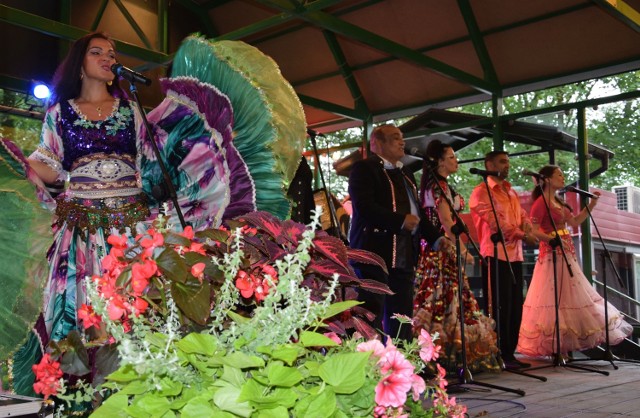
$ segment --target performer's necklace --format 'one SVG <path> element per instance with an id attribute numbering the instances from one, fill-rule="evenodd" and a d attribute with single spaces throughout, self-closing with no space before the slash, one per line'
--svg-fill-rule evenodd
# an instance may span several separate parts
<path id="1" fill-rule="evenodd" d="M 102 110 L 101 106 L 97 106 L 96 108 L 97 114 L 98 112 L 98 117 L 102 117 Z"/>

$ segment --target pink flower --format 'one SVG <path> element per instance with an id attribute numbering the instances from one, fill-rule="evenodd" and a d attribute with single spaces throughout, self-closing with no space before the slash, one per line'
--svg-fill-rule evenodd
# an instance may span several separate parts
<path id="1" fill-rule="evenodd" d="M 385 406 L 398 407 L 403 406 L 407 398 L 407 393 L 411 388 L 412 385 L 410 376 L 398 373 L 393 373 L 385 377 L 376 385 L 375 392 L 375 401 L 377 405 Z"/>
<path id="2" fill-rule="evenodd" d="M 418 338 L 418 342 L 421 347 L 420 353 L 419 354 L 421 359 L 426 363 L 435 360 L 439 357 L 440 345 L 434 345 L 433 341 L 430 334 L 423 328 Z"/>
<path id="3" fill-rule="evenodd" d="M 445 378 L 446 376 L 446 370 L 438 363 L 436 363 L 436 367 L 438 372 L 438 376 L 436 377 L 436 381 L 441 390 L 445 390 L 448 383 Z"/>
<path id="4" fill-rule="evenodd" d="M 392 374 L 400 374 L 407 377 L 413 376 L 414 367 L 404 356 L 401 352 L 396 349 L 390 350 L 388 349 L 384 355 L 379 360 L 378 364 L 383 375 Z"/>
<path id="5" fill-rule="evenodd" d="M 424 380 L 419 376 L 415 374 L 414 373 L 411 377 L 412 381 L 412 387 L 413 399 L 416 403 L 420 398 L 420 396 L 426 389 L 426 384 Z"/>
<path id="6" fill-rule="evenodd" d="M 82 320 L 83 326 L 86 330 L 94 325 L 98 329 L 102 321 L 102 318 L 94 312 L 93 307 L 85 304 L 82 304 L 77 313 L 79 319 Z"/>
<path id="7" fill-rule="evenodd" d="M 342 341 L 338 335 L 334 332 L 326 332 L 328 333 L 324 333 L 324 336 L 328 337 L 339 345 L 343 342 Z"/>
<path id="8" fill-rule="evenodd" d="M 359 344 L 355 349 L 359 352 L 372 352 L 372 355 L 376 358 L 380 358 L 385 352 L 385 348 L 379 340 L 373 339 Z"/>
<path id="9" fill-rule="evenodd" d="M 45 399 L 52 395 L 57 394 L 60 384 L 59 379 L 63 376 L 63 372 L 60 369 L 60 364 L 56 361 L 52 360 L 49 353 L 45 353 L 39 364 L 31 366 L 34 374 L 35 374 L 35 382 L 33 386 L 35 392 L 44 395 Z"/>

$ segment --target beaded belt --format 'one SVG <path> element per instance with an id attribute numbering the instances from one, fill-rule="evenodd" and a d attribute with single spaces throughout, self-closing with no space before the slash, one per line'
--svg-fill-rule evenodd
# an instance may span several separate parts
<path id="1" fill-rule="evenodd" d="M 77 227 L 83 229 L 87 229 L 91 232 L 95 232 L 98 227 L 107 229 L 115 228 L 121 231 L 128 227 L 134 228 L 135 224 L 145 220 L 149 214 L 148 205 L 144 194 L 140 193 L 136 195 L 121 197 L 117 196 L 97 199 L 77 198 L 62 195 L 56 198 L 57 203 L 56 214 L 57 218 L 56 223 L 60 227 L 66 222 L 68 228 Z"/>
<path id="2" fill-rule="evenodd" d="M 570 235 L 570 231 L 566 229 L 561 229 L 559 230 L 557 235 L 561 236 L 566 235 Z M 554 231 L 552 231 L 550 235 L 553 237 L 557 236 L 556 235 L 556 232 Z"/>

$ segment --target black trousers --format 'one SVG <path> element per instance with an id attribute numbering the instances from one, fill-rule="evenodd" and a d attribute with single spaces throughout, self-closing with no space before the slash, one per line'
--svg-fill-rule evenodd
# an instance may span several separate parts
<path id="1" fill-rule="evenodd" d="M 375 316 L 372 326 L 390 337 L 409 341 L 413 338 L 411 324 L 402 324 L 392 317 L 395 313 L 413 318 L 413 304 L 415 271 L 411 270 L 399 269 L 390 269 L 388 277 L 379 267 L 359 264 L 353 268 L 359 278 L 374 280 L 387 284 L 394 294 L 390 295 L 379 294 L 360 289 L 358 291 L 358 300 L 364 302 L 363 307 L 372 312 Z"/>
<path id="2" fill-rule="evenodd" d="M 499 321 L 500 350 L 503 359 L 508 360 L 513 358 L 518 342 L 519 330 L 522 318 L 522 309 L 524 300 L 523 295 L 523 275 L 522 262 L 511 262 L 511 268 L 506 261 L 498 260 L 498 281 L 496 286 L 496 269 L 495 258 L 489 257 L 486 264 L 483 267 L 483 286 L 485 291 L 484 295 L 488 295 L 488 269 L 487 264 L 491 268 L 491 290 L 492 310 L 491 314 L 494 319 Z M 510 274 L 512 268 L 515 278 Z M 496 301 L 499 301 L 499 310 Z"/>

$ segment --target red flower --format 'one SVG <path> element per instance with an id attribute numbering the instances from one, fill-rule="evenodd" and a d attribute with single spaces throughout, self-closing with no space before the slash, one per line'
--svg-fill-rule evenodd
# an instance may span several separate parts
<path id="1" fill-rule="evenodd" d="M 127 307 L 125 302 L 119 294 L 117 294 L 108 302 L 107 310 L 109 318 L 113 321 L 120 320 L 127 312 Z"/>
<path id="2" fill-rule="evenodd" d="M 46 353 L 43 357 L 39 364 L 31 366 L 35 375 L 36 380 L 33 386 L 35 392 L 44 395 L 45 399 L 52 395 L 57 394 L 60 384 L 59 379 L 62 377 L 63 373 L 60 369 L 60 365 L 58 362 L 51 359 L 50 354 Z"/>
<path id="3" fill-rule="evenodd" d="M 194 232 L 192 226 L 190 225 L 188 225 L 183 231 L 180 235 L 190 240 L 193 240 L 194 236 Z"/>
<path id="4" fill-rule="evenodd" d="M 191 274 L 195 277 L 202 283 L 204 275 L 205 263 L 200 262 L 193 265 L 191 269 Z"/>
<path id="5" fill-rule="evenodd" d="M 93 307 L 83 304 L 78 310 L 78 318 L 82 321 L 84 329 L 87 329 L 94 326 L 98 329 L 102 321 L 102 318 L 94 312 Z"/>
<path id="6" fill-rule="evenodd" d="M 236 284 L 235 282 L 236 287 L 240 290 L 241 295 L 245 298 L 249 298 L 253 295 L 255 288 L 255 284 L 252 276 L 251 276 L 241 269 L 237 274 L 236 279 Z"/>
<path id="7" fill-rule="evenodd" d="M 150 257 L 153 253 L 153 250 L 158 247 L 162 246 L 164 243 L 164 238 L 162 234 L 151 229 L 147 231 L 149 238 L 144 238 L 140 240 L 140 244 L 145 250 L 145 254 Z"/>
<path id="8" fill-rule="evenodd" d="M 147 309 L 149 305 L 147 301 L 141 298 L 136 297 L 133 303 L 132 307 L 135 311 L 136 316 L 141 314 L 144 313 Z"/>

